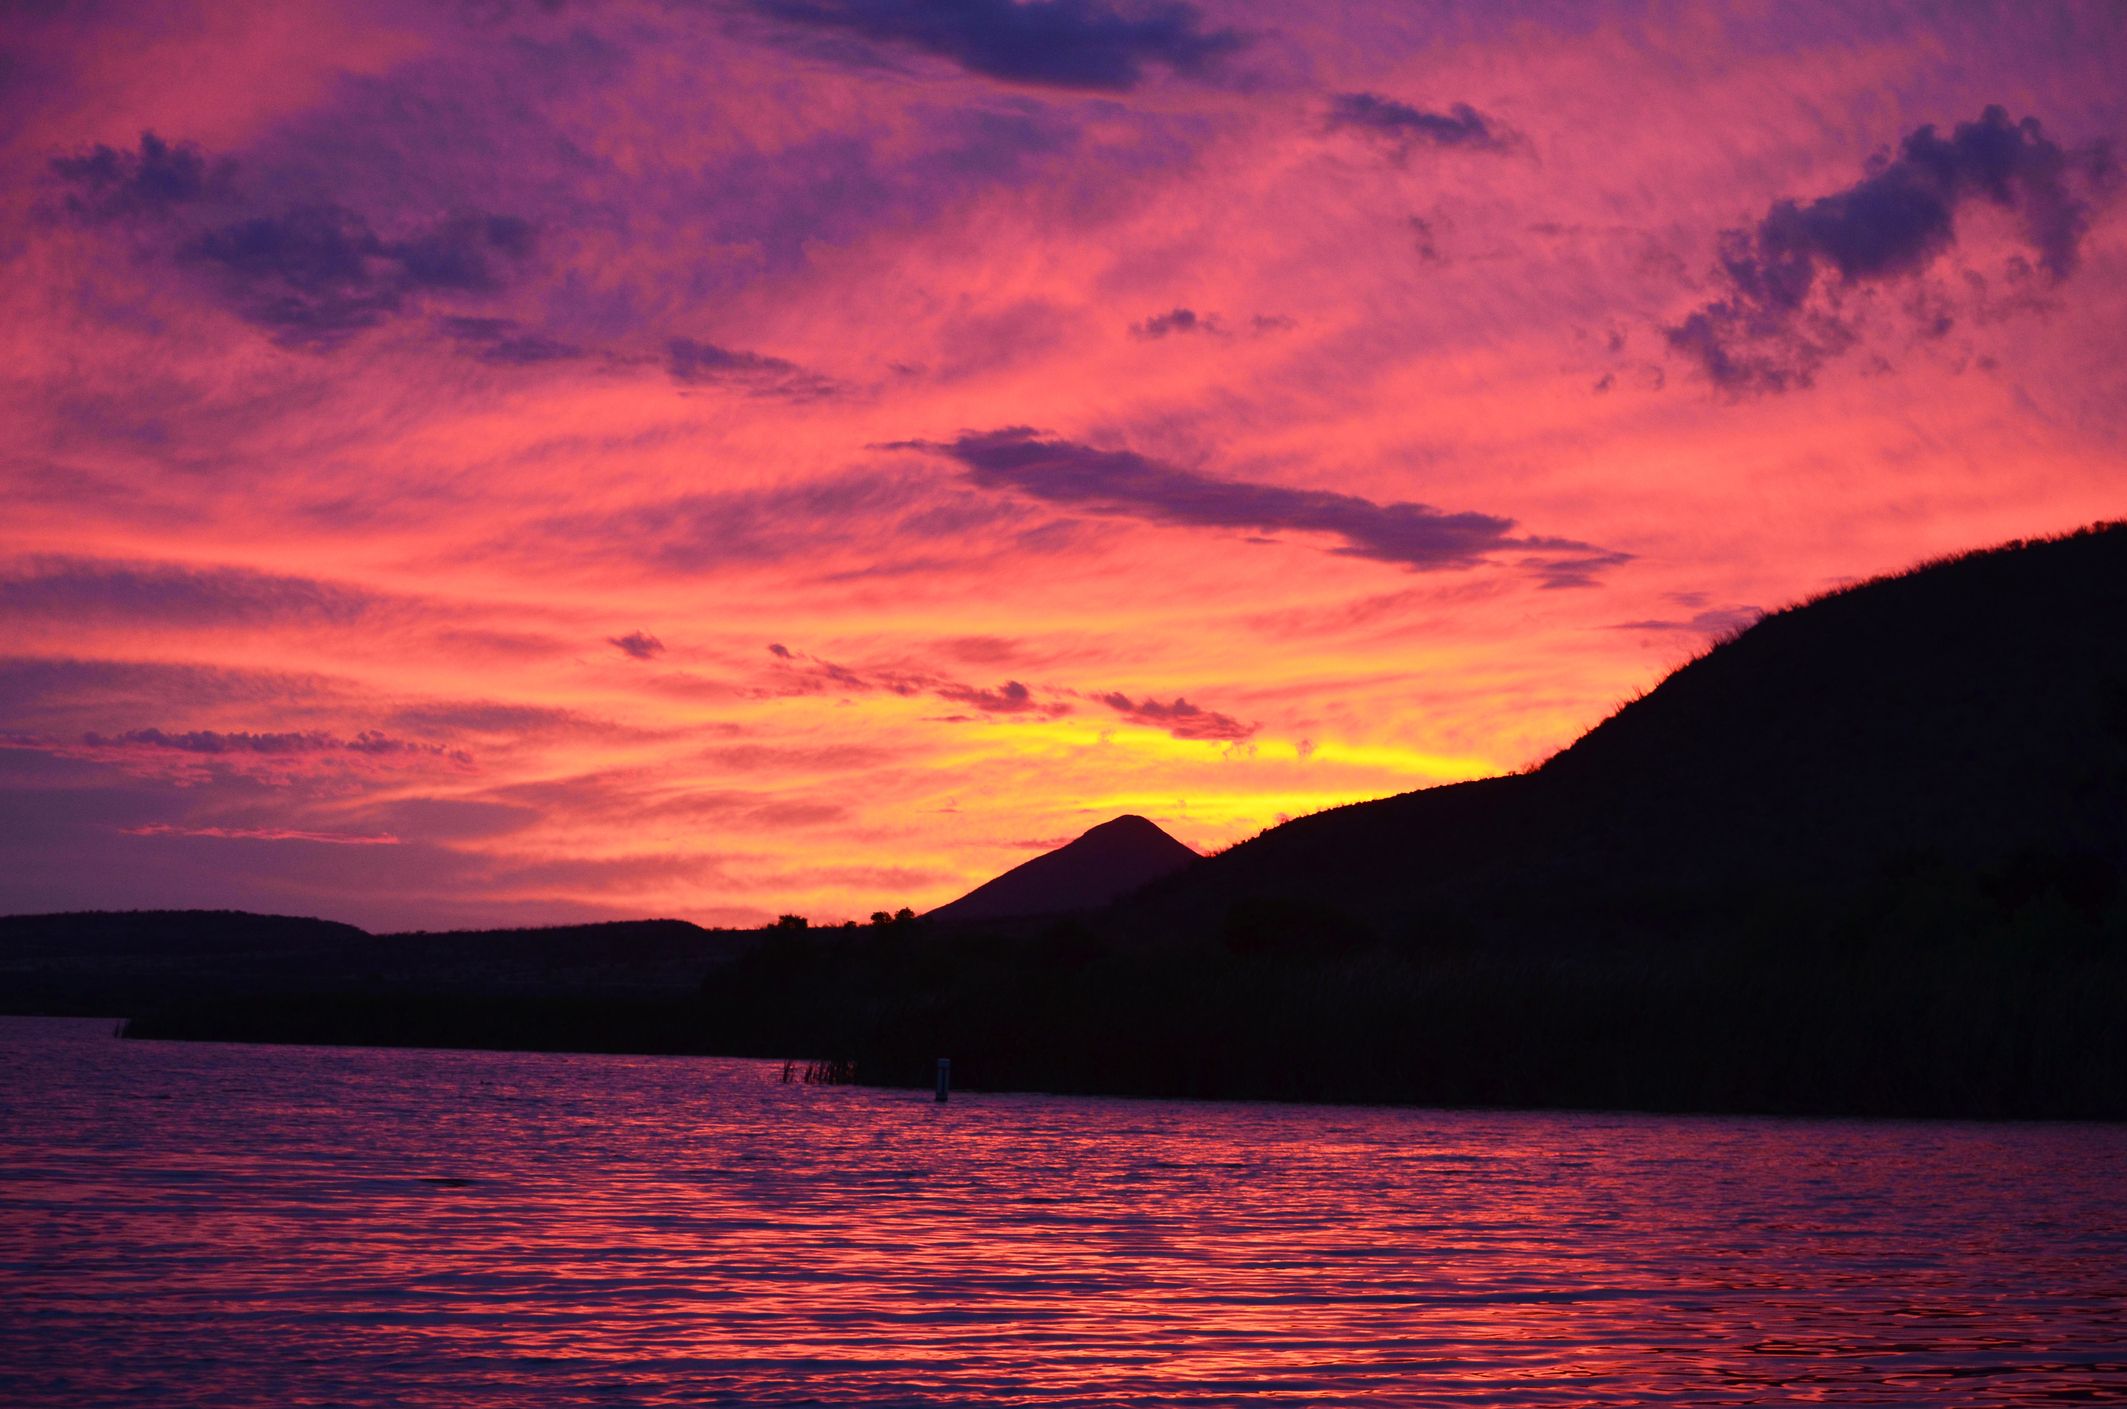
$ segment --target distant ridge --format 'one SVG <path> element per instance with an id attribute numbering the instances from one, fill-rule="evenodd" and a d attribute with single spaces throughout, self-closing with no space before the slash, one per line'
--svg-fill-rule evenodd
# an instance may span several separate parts
<path id="1" fill-rule="evenodd" d="M 705 975 L 760 940 L 760 931 L 709 931 L 682 920 L 659 919 L 487 930 L 372 934 L 355 926 L 314 918 L 220 910 L 140 910 L 0 916 L 0 1012 L 138 1016 L 178 1006 L 205 1010 L 231 1001 L 330 997 L 351 1002 L 356 995 L 472 1001 L 502 997 L 560 1002 L 606 999 L 679 1003 L 692 997 Z M 430 1040 L 448 1041 L 450 1031 L 421 1033 Z"/>
<path id="2" fill-rule="evenodd" d="M 1177 873 L 1202 858 L 1143 816 L 1125 815 L 1092 828 L 1068 844 L 1007 871 L 956 900 L 929 912 L 929 918 L 951 921 L 981 921 L 1062 915 L 1101 908 L 1151 883 Z"/>

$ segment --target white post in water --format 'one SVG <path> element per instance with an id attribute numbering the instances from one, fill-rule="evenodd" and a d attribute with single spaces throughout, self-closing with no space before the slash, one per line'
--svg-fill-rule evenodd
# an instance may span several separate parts
<path id="1" fill-rule="evenodd" d="M 944 1103 L 949 1099 L 951 1064 L 950 1059 L 942 1057 L 937 1060 L 936 1073 L 935 1102 Z"/>

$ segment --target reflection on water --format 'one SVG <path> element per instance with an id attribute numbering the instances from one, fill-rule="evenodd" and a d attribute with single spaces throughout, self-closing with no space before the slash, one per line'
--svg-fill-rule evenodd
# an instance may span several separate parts
<path id="1" fill-rule="evenodd" d="M 700 1059 L 278 1048 L 109 1041 L 109 1026 L 0 1018 L 0 1402 L 15 1404 L 334 1405 L 1221 1402 L 1272 1394 L 1305 1404 L 2020 1403 L 2127 1394 L 2127 1127 L 1787 1121 L 1413 1111 L 962 1095 L 940 1108 L 924 1094 L 781 1083 L 775 1064 Z"/>

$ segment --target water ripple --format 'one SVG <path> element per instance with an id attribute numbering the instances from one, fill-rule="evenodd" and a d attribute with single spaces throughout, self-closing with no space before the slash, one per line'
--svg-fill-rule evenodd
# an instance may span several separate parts
<path id="1" fill-rule="evenodd" d="M 89 1040 L 96 1028 L 0 1019 L 0 1401 L 17 1405 L 1211 1405 L 1270 1399 L 1310 1405 L 2019 1404 L 2127 1398 L 2127 1128 L 1442 1112 L 968 1095 L 940 1108 L 918 1094 L 781 1085 L 778 1065 L 720 1060 L 244 1047 Z"/>

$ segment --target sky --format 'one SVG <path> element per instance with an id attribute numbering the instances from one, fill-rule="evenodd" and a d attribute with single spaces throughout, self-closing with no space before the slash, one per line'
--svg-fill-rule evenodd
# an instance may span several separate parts
<path id="1" fill-rule="evenodd" d="M 1323 807 L 1532 766 L 1759 611 L 1944 553 L 2121 516 L 2127 497 L 2127 220 L 2122 217 L 2127 8 L 2114 4 L 1262 5 L 1121 0 L 326 4 L 11 4 L 0 64 L 0 912 L 199 905 L 325 916 L 381 929 L 666 916 L 727 925 L 933 906 L 1115 814 L 1138 812 L 1207 852 Z"/>

